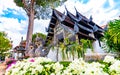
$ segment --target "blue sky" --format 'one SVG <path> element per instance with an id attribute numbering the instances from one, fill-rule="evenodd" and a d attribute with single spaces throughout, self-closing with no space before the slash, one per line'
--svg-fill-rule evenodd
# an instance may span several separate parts
<path id="1" fill-rule="evenodd" d="M 2 17 L 13 18 L 18 19 L 18 22 L 21 22 L 21 20 L 26 20 L 26 19 L 23 14 L 18 11 L 14 10 L 16 9 L 7 8 L 7 10 L 3 10 L 3 13 L 5 13 L 0 16 Z M 16 12 L 17 12 L 17 14 L 13 13 Z"/>
<path id="2" fill-rule="evenodd" d="M 67 0 L 69 1 L 65 2 L 63 6 L 60 6 L 56 8 L 58 10 L 62 12 L 66 11 L 65 10 L 64 6 L 66 5 L 67 9 L 72 13 L 75 14 L 75 10 L 74 8 L 75 6 L 77 10 L 82 14 L 88 18 L 92 15 L 93 19 L 94 22 L 101 26 L 106 24 L 111 20 L 118 18 L 120 17 L 118 17 L 120 14 L 120 0 Z M 25 40 L 26 38 L 27 29 L 28 23 L 28 18 L 25 11 L 21 8 L 16 6 L 14 2 L 12 1 L 14 0 L 0 0 L 0 31 L 6 31 L 4 32 L 8 33 L 8 38 L 11 38 L 13 41 L 13 46 L 14 46 L 18 45 L 20 41 L 22 36 L 23 36 Z M 49 20 L 41 20 L 35 19 L 34 22 L 34 29 L 33 33 L 40 32 L 45 33 L 46 35 L 45 28 L 46 27 L 47 27 L 49 23 Z"/>

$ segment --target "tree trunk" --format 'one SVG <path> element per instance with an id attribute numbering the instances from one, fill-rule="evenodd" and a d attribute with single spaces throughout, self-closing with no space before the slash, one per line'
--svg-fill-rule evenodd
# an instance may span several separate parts
<path id="1" fill-rule="evenodd" d="M 34 23 L 34 0 L 31 0 L 30 13 L 28 16 L 29 17 L 29 21 L 27 34 L 26 39 L 26 50 L 29 50 L 29 46 L 32 40 L 33 29 Z"/>

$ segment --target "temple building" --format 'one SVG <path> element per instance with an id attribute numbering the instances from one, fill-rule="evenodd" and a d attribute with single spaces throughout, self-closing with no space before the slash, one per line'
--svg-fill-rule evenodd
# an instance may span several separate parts
<path id="1" fill-rule="evenodd" d="M 87 18 L 81 14 L 76 10 L 76 15 L 74 15 L 71 13 L 66 9 L 67 13 L 67 15 L 65 15 L 65 14 L 58 11 L 54 9 L 53 8 L 53 13 L 50 21 L 49 26 L 46 30 L 48 32 L 46 40 L 47 43 L 50 40 L 54 41 L 54 40 L 58 39 L 56 40 L 61 40 L 61 41 L 68 37 L 70 38 L 79 39 L 83 38 L 84 39 L 95 40 L 93 41 L 98 40 L 103 36 L 103 32 L 104 30 L 102 28 L 92 21 L 92 17 L 90 17 L 90 19 Z"/>
<path id="2" fill-rule="evenodd" d="M 80 41 L 80 39 L 93 40 L 93 48 L 95 52 L 99 52 L 98 48 L 99 49 L 101 47 L 100 38 L 104 36 L 103 35 L 104 29 L 99 26 L 95 23 L 93 22 L 92 17 L 92 15 L 89 19 L 84 16 L 75 9 L 76 11 L 76 15 L 74 15 L 70 12 L 68 11 L 66 7 L 65 6 L 66 12 L 66 16 L 65 13 L 62 13 L 55 9 L 53 9 L 51 18 L 48 28 L 46 28 L 47 33 L 48 31 L 47 37 L 45 41 L 45 43 L 51 42 L 49 43 L 56 45 L 57 45 L 58 42 L 64 42 L 65 37 L 66 38 L 68 38 L 71 40 L 69 41 L 74 41 L 78 40 L 79 43 Z"/>

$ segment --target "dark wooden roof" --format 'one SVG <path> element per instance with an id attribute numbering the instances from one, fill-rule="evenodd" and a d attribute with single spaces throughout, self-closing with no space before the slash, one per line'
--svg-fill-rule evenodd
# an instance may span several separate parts
<path id="1" fill-rule="evenodd" d="M 55 9 L 53 9 L 53 10 L 50 22 L 47 30 L 48 34 L 46 39 L 46 43 L 47 41 L 52 39 L 54 35 L 54 28 L 57 22 L 58 21 L 62 23 L 64 25 L 68 27 L 74 31 L 76 31 L 74 32 L 83 38 L 93 40 L 95 40 L 103 36 L 103 34 L 102 34 L 104 30 L 90 19 L 87 18 L 80 13 L 76 10 L 76 15 L 74 15 L 71 13 L 66 9 L 67 13 L 67 15 L 65 15 L 65 14 L 60 12 Z M 90 33 L 94 33 L 95 36 L 98 36 L 94 38 L 88 35 Z"/>

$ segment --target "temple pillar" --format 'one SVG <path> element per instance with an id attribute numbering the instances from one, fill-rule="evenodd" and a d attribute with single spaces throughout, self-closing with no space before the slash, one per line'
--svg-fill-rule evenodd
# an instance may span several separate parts
<path id="1" fill-rule="evenodd" d="M 79 39 L 78 34 L 75 34 L 76 42 L 79 43 Z"/>
<path id="2" fill-rule="evenodd" d="M 65 41 L 66 36 L 66 32 L 64 28 L 63 33 L 63 37 Z M 63 42 L 65 43 L 64 40 Z"/>

